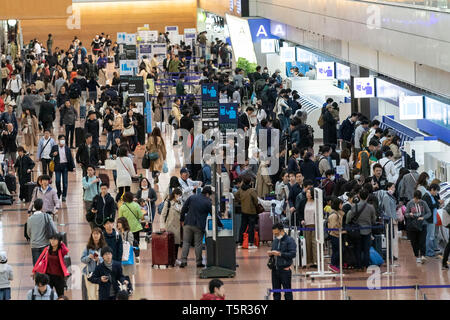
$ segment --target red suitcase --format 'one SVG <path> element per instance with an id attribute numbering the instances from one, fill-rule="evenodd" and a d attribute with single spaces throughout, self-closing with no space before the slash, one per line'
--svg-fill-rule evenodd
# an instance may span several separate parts
<path id="1" fill-rule="evenodd" d="M 174 234 L 170 232 L 166 232 L 162 233 L 152 233 L 152 266 L 158 265 L 173 266 L 175 265 L 175 251 Z"/>
<path id="2" fill-rule="evenodd" d="M 259 215 L 259 240 L 262 242 L 272 241 L 273 239 L 273 231 L 272 233 L 273 220 L 271 216 L 270 218 L 270 212 L 264 212 L 260 214 Z"/>

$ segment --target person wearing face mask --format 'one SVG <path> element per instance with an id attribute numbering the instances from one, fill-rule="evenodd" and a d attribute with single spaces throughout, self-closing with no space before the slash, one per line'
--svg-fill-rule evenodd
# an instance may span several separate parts
<path id="1" fill-rule="evenodd" d="M 335 185 L 335 181 L 334 183 L 335 178 L 334 171 L 332 170 L 327 170 L 325 173 L 326 178 L 321 182 L 321 188 L 324 190 L 325 194 L 324 196 L 331 196 L 333 193 Z"/>
<path id="2" fill-rule="evenodd" d="M 62 201 L 65 202 L 66 200 L 68 185 L 68 171 L 72 172 L 74 170 L 75 166 L 73 157 L 69 147 L 66 144 L 66 139 L 65 135 L 59 135 L 58 138 L 59 144 L 52 146 L 51 154 L 54 160 L 55 164 L 56 185 L 58 193 L 58 198 L 62 196 Z M 61 191 L 61 175 L 63 180 L 63 187 Z"/>
<path id="3" fill-rule="evenodd" d="M 429 218 L 425 220 L 426 225 L 427 229 L 426 242 L 426 256 L 431 258 L 436 256 L 436 254 L 439 250 L 436 245 L 436 241 L 435 234 L 436 230 L 437 210 L 441 207 L 442 200 L 439 200 L 439 196 L 440 186 L 437 184 L 431 184 L 428 189 L 423 195 L 422 198 L 427 204 L 432 214 Z"/>
<path id="4" fill-rule="evenodd" d="M 292 274 L 291 267 L 292 264 L 297 252 L 297 248 L 294 239 L 287 235 L 284 230 L 284 227 L 281 223 L 273 224 L 272 230 L 275 238 L 272 244 L 272 250 L 267 252 L 268 255 L 273 262 L 271 270 L 272 272 L 272 289 L 291 289 Z M 286 292 L 284 296 L 286 300 L 293 300 L 293 296 L 292 292 Z M 274 300 L 281 300 L 281 293 L 273 293 Z"/>
<path id="5" fill-rule="evenodd" d="M 181 226 L 180 221 L 182 205 L 182 192 L 179 188 L 175 188 L 169 198 L 164 201 L 164 206 L 161 214 L 160 221 L 160 232 L 172 232 L 174 235 L 175 251 L 174 249 L 175 258 L 177 261 L 178 253 L 181 243 Z"/>
<path id="6" fill-rule="evenodd" d="M 140 188 L 137 192 L 135 198 L 136 202 L 139 199 L 144 199 L 145 201 L 150 203 L 151 212 L 152 216 L 152 221 L 154 220 L 156 209 L 155 203 L 157 199 L 157 195 L 155 190 L 152 188 L 150 183 L 148 179 L 146 178 L 142 178 L 140 182 Z"/>
<path id="7" fill-rule="evenodd" d="M 53 174 L 49 169 L 49 165 L 51 161 L 51 150 L 56 143 L 52 137 L 50 135 L 50 129 L 45 129 L 44 132 L 44 136 L 40 138 L 39 142 L 38 143 L 37 156 L 37 160 L 41 162 L 42 164 L 42 168 L 43 174 L 47 174 L 48 173 L 52 175 Z"/>

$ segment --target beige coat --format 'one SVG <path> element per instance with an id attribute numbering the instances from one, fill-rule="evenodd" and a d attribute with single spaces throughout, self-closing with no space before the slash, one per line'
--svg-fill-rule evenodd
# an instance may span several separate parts
<path id="1" fill-rule="evenodd" d="M 163 141 L 160 137 L 157 137 L 157 142 L 155 145 L 154 140 L 154 139 L 151 135 L 148 139 L 146 147 L 147 152 L 158 152 L 159 156 L 160 157 L 156 160 L 150 162 L 150 168 L 148 168 L 152 171 L 157 171 L 161 172 L 163 167 L 163 164 L 166 159 L 166 154 L 167 156 L 165 145 Z"/>
<path id="2" fill-rule="evenodd" d="M 28 133 L 24 134 L 25 140 L 25 145 L 28 146 L 37 146 L 38 140 L 37 138 L 39 133 L 38 119 L 34 116 L 32 116 L 32 132 L 28 131 Z M 22 122 L 22 129 L 24 129 L 28 127 L 27 122 L 27 118 L 23 118 Z"/>
<path id="3" fill-rule="evenodd" d="M 170 209 L 168 209 L 168 200 L 165 202 L 163 210 L 161 214 L 160 221 L 160 229 L 166 229 L 166 231 L 174 233 L 174 242 L 179 245 L 181 242 L 181 229 L 180 218 L 182 206 L 181 202 L 174 201 L 173 199 L 170 203 Z M 165 219 L 167 215 L 167 220 Z"/>
<path id="4" fill-rule="evenodd" d="M 121 114 L 114 114 L 113 130 L 122 130 L 124 129 L 123 124 L 123 119 Z"/>
<path id="5" fill-rule="evenodd" d="M 342 224 L 344 215 L 345 213 L 341 210 L 337 211 L 333 210 L 328 217 L 328 228 L 331 229 L 337 229 L 342 228 Z M 339 237 L 339 232 L 337 231 L 330 231 L 330 235 L 335 237 Z"/>
<path id="6" fill-rule="evenodd" d="M 177 123 L 179 127 L 181 116 L 181 112 L 179 106 L 174 103 L 172 105 L 171 115 L 174 116 L 177 122 Z"/>
<path id="7" fill-rule="evenodd" d="M 268 174 L 268 169 L 266 165 L 261 164 L 258 170 L 256 180 L 256 188 L 257 194 L 259 198 L 263 198 L 268 194 L 271 192 L 272 184 L 270 177 Z"/>

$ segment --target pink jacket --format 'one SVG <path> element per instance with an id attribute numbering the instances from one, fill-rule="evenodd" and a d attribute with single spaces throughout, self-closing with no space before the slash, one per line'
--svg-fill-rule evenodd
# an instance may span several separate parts
<path id="1" fill-rule="evenodd" d="M 38 273 L 46 273 L 48 260 L 48 253 L 50 246 L 47 246 L 43 251 L 41 254 L 32 271 L 33 274 Z M 70 273 L 68 271 L 64 261 L 64 256 L 66 256 L 67 255 L 69 251 L 65 244 L 61 242 L 61 248 L 58 252 L 59 259 L 62 270 L 63 270 L 64 276 L 70 276 Z"/>

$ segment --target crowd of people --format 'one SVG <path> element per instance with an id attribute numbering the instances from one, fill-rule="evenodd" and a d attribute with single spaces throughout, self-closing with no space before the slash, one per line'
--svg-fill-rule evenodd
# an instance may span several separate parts
<path id="1" fill-rule="evenodd" d="M 235 140 L 227 141 L 234 149 L 231 161 L 217 166 L 217 171 L 227 178 L 222 187 L 223 193 L 234 192 L 235 211 L 241 214 L 237 250 L 254 250 L 258 248 L 256 232 L 262 199 L 275 199 L 282 202 L 282 213 L 278 223 L 270 226 L 274 239 L 268 255 L 274 289 L 291 288 L 293 259 L 301 252 L 286 228 L 295 227 L 309 228 L 301 233 L 305 238 L 308 270 L 317 268 L 315 230 L 315 209 L 314 188 L 323 189 L 323 206 L 328 229 L 344 229 L 344 267 L 364 271 L 370 264 L 370 247 L 379 248 L 378 242 L 387 223 L 394 230 L 386 258 L 391 251 L 395 259 L 399 258 L 398 231 L 406 230 L 417 264 L 437 256 L 436 229 L 436 211 L 445 205 L 439 197 L 439 180 L 430 181 L 427 172 L 418 172 L 419 165 L 413 161 L 398 172 L 394 164 L 401 156 L 401 141 L 395 131 L 381 129 L 379 120 L 371 120 L 360 113 L 352 113 L 345 119 L 339 119 L 339 105 L 330 98 L 324 103 L 318 124 L 323 130 L 323 137 L 315 137 L 301 104 L 299 93 L 286 87 L 278 69 L 271 75 L 267 68 L 257 67 L 255 72 L 247 74 L 241 69 L 229 70 L 230 52 L 226 42 L 208 42 L 205 33 L 199 34 L 195 48 L 183 43 L 169 46 L 166 59 L 160 63 L 155 55 L 151 60 L 144 56 L 139 67 L 139 74 L 146 80 L 168 79 L 173 81 L 177 97 L 168 99 L 169 92 L 157 89 L 152 104 L 153 131 L 146 136 L 143 112 L 123 95 L 117 71 L 109 79 L 108 57 L 114 56 L 117 68 L 118 54 L 117 44 L 102 33 L 91 42 L 91 54 L 75 36 L 67 51 L 53 46 L 53 37 L 49 35 L 46 49 L 34 39 L 23 53 L 15 53 L 14 64 L 4 61 L 8 74 L 0 99 L 1 140 L 6 164 L 1 172 L 9 193 L 17 191 L 9 182 L 13 170 L 19 186 L 17 202 L 27 202 L 29 215 L 24 233 L 31 247 L 35 288 L 28 293 L 28 300 L 54 300 L 64 298 L 65 280 L 70 275 L 68 263 L 69 247 L 65 234 L 57 231 L 54 221 L 68 196 L 69 172 L 82 171 L 83 202 L 86 222 L 92 231 L 79 261 L 84 264 L 82 286 L 84 300 L 113 300 L 130 295 L 140 253 L 141 232 L 152 234 L 154 216 L 159 213 L 159 230 L 174 234 L 174 256 L 180 268 L 186 268 L 191 245 L 195 247 L 196 267 L 204 268 L 202 252 L 207 216 L 213 212 L 213 157 L 205 156 L 200 163 L 182 164 L 181 169 L 172 176 L 168 186 L 161 186 L 160 175 L 168 172 L 168 141 L 173 142 L 174 149 L 181 144 L 190 146 L 191 154 L 196 150 L 205 150 L 211 142 L 203 133 L 194 133 L 194 123 L 201 114 L 201 107 L 192 96 L 186 94 L 184 78 L 188 70 L 201 74 L 200 83 L 217 83 L 221 99 L 238 103 L 238 128 L 243 130 L 245 146 L 237 146 Z M 340 273 L 339 232 L 331 230 L 328 234 L 332 253 L 329 270 Z M 0 298 L 8 299 L 7 287 L 13 277 L 12 268 L 0 266 Z M 224 299 L 223 283 L 214 279 L 204 299 Z M 278 138 L 278 153 L 269 142 L 267 150 L 260 149 L 258 137 L 263 131 Z M 116 191 L 99 165 L 111 168 Z M 139 175 L 137 164 L 151 171 L 151 180 Z M 245 148 L 245 163 L 238 163 L 238 147 Z M 441 266 L 448 269 L 447 262 L 450 248 L 447 244 Z M 173 140 L 167 140 L 162 132 L 173 126 Z M 40 161 L 42 174 L 34 182 L 33 174 Z M 184 129 L 190 134 L 186 142 L 176 129 Z M 278 171 L 268 172 L 272 162 L 279 162 Z M 318 138 L 324 138 L 316 153 L 314 148 Z M 160 34 L 159 42 L 168 42 L 167 34 Z M 346 232 L 346 227 L 359 226 L 356 232 Z M 0 263 L 7 264 L 6 255 L 0 255 Z M 23 144 L 17 145 L 18 136 L 22 137 Z M 282 294 L 274 294 L 274 299 L 280 299 Z M 292 294 L 286 293 L 285 298 L 292 299 Z M 192 59 L 197 50 L 200 57 Z"/>

